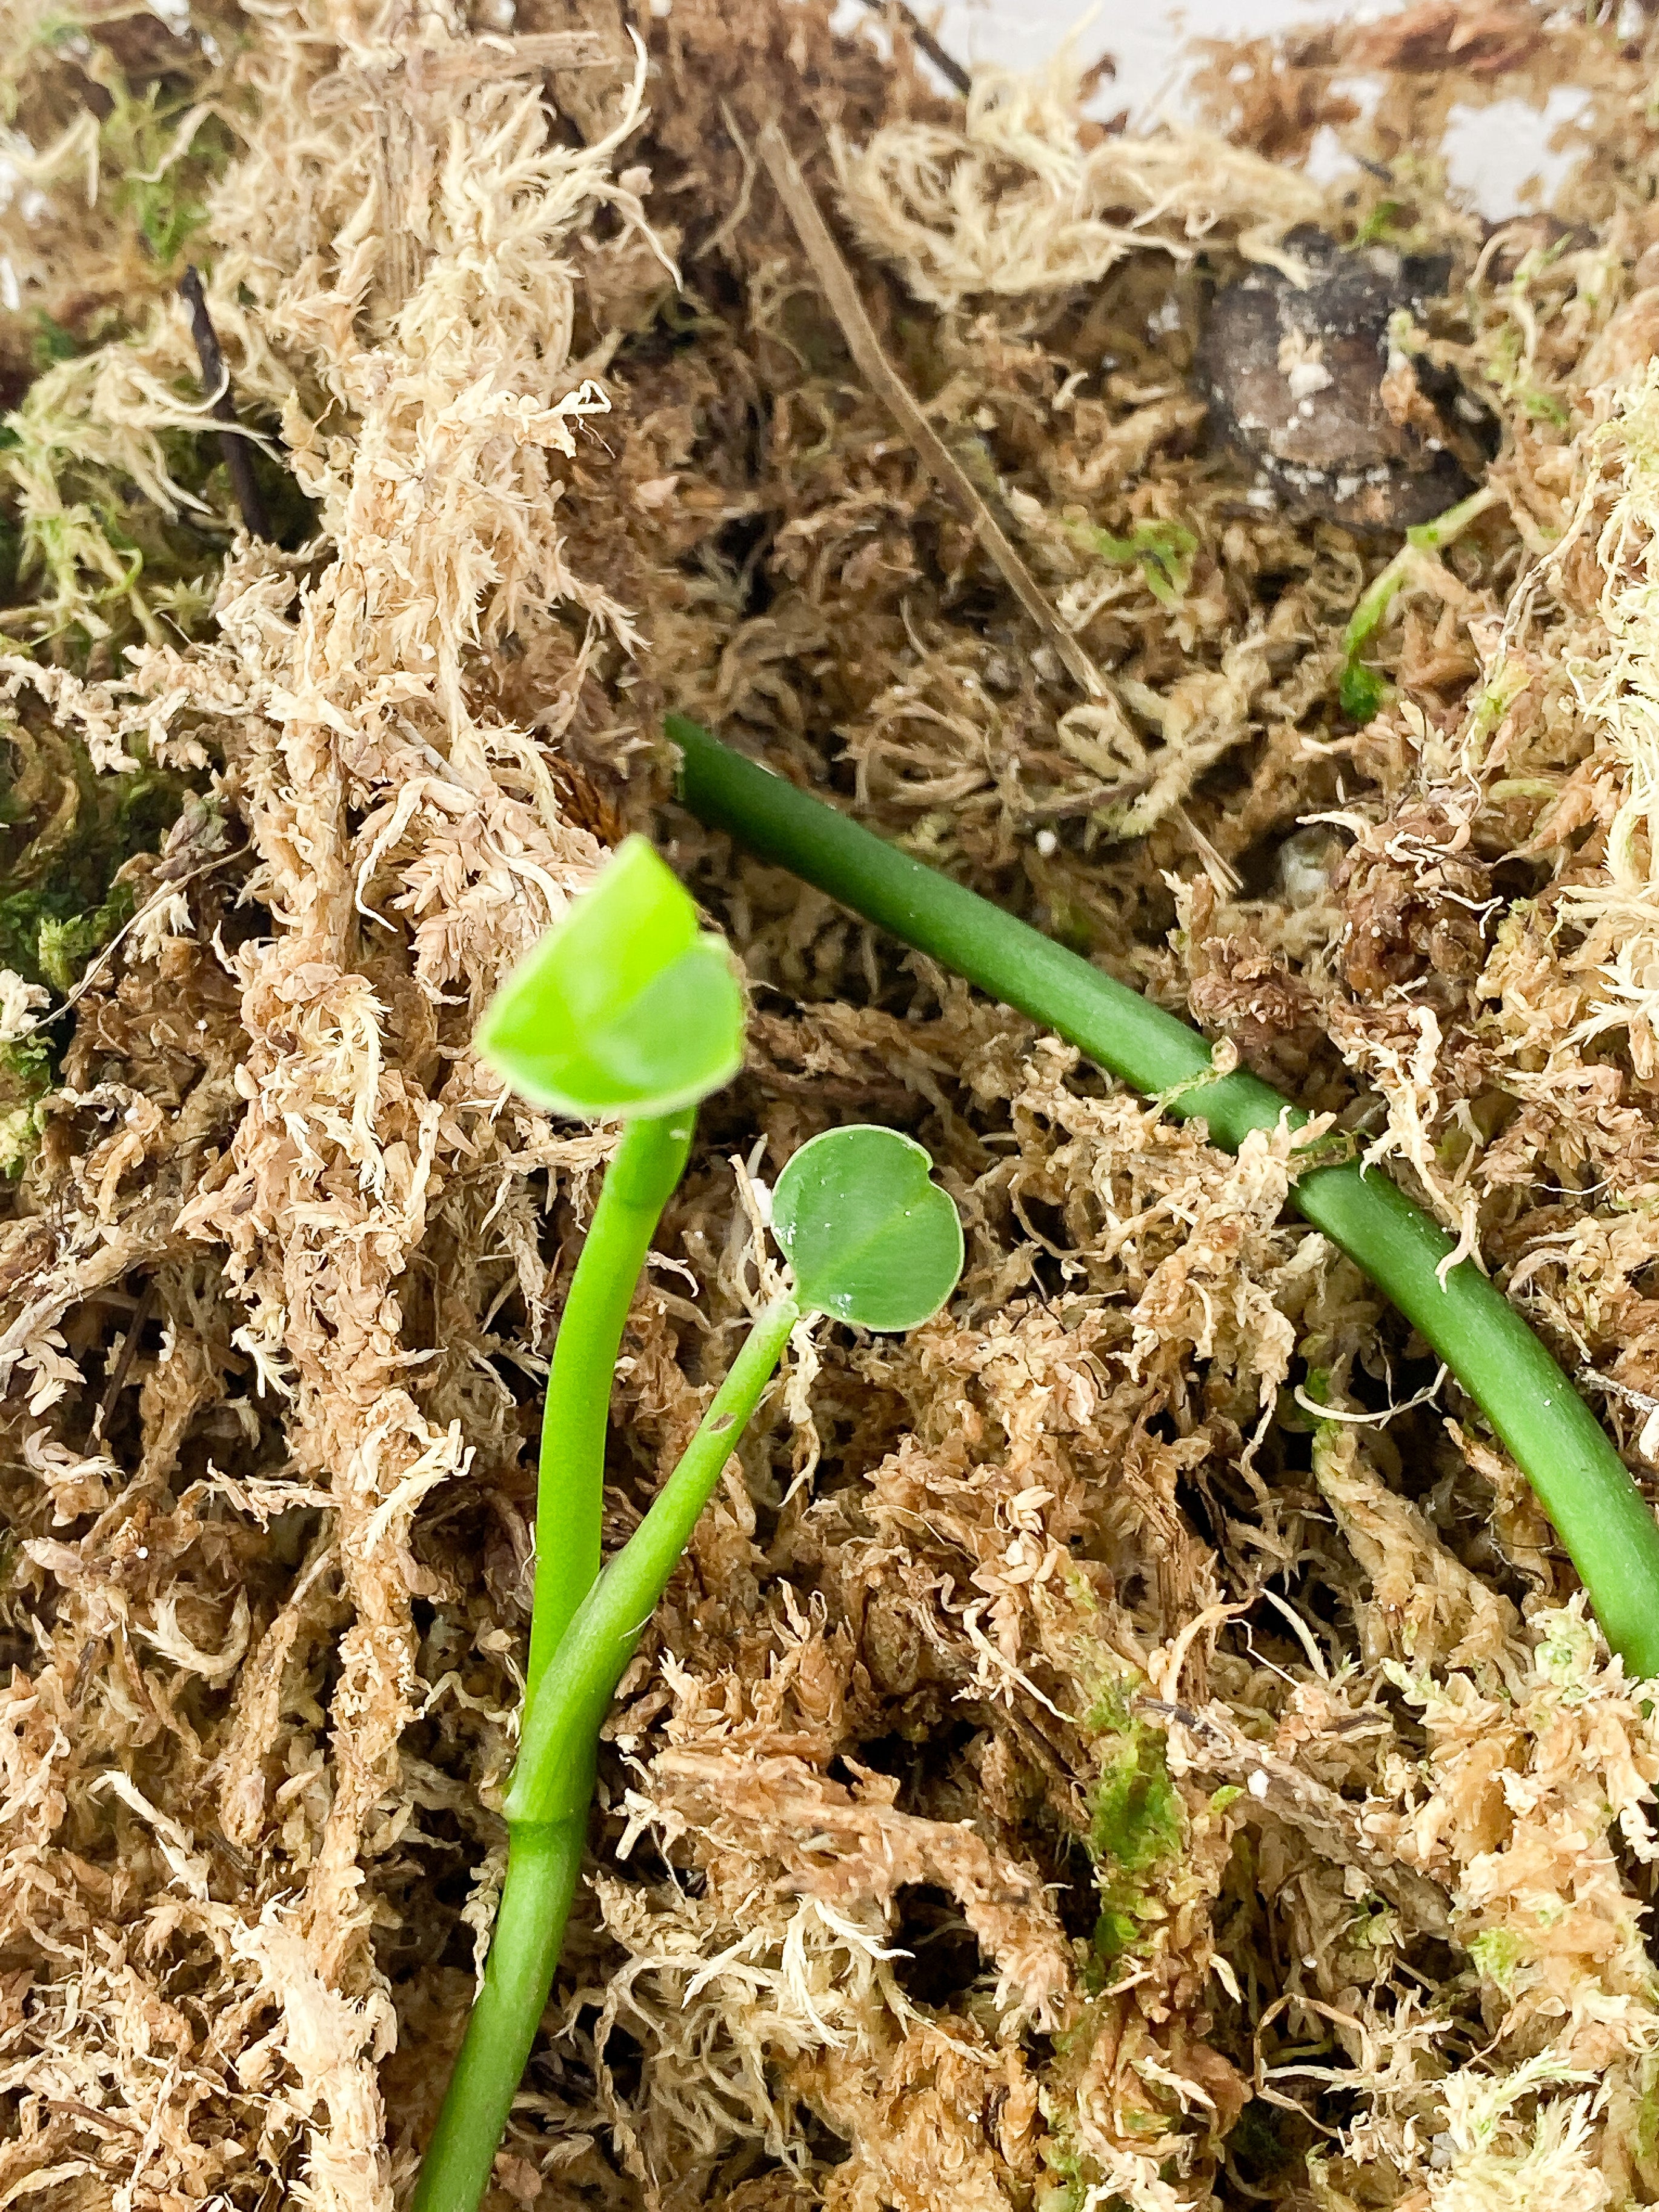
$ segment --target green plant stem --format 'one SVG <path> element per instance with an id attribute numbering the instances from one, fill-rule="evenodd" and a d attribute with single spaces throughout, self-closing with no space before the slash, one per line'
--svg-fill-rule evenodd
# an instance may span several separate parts
<path id="1" fill-rule="evenodd" d="M 562 1820 L 541 1825 L 515 1824 L 509 1830 L 509 1859 L 486 1969 L 422 2169 L 409 2212 L 474 2212 L 482 2197 L 551 1986 L 580 1875 L 595 1765 L 595 1743 L 589 1739 L 585 1768 L 572 1766 L 569 1793 L 579 1808 Z"/>
<path id="2" fill-rule="evenodd" d="M 685 1166 L 696 1117 L 693 1109 L 628 1122 L 607 1170 L 560 1322 L 546 1388 L 539 1464 L 532 1624 L 526 1675 L 526 1709 L 599 1571 L 605 1449 L 617 1352 L 627 1316 L 660 1215 Z M 569 1750 L 560 1816 L 533 1822 L 509 1818 L 508 1861 L 485 1972 L 422 2168 L 410 2212 L 476 2212 L 552 1984 L 580 1874 L 594 1776 L 598 1723 Z"/>
<path id="3" fill-rule="evenodd" d="M 1437 556 L 1501 497 L 1495 487 L 1486 485 L 1426 522 L 1407 529 L 1406 543 L 1372 582 L 1356 605 L 1341 640 L 1346 673 L 1358 668 L 1360 655 L 1386 618 L 1395 598 L 1408 584 L 1443 574 Z M 1374 684 L 1382 680 L 1366 672 Z"/>
<path id="4" fill-rule="evenodd" d="M 533 1699 L 527 1701 L 521 1750 L 508 1796 L 509 1859 L 486 1971 L 422 2169 L 410 2212 L 476 2212 L 552 1984 L 579 1875 L 595 1771 L 599 1730 L 618 1680 L 711 1492 L 776 1367 L 800 1310 L 793 1297 L 784 1297 L 760 1315 L 690 1444 L 633 1537 L 599 1577 L 570 1621 Z"/>
<path id="5" fill-rule="evenodd" d="M 526 1675 L 526 1708 L 570 1622 L 599 1571 L 605 1449 L 617 1352 L 632 1299 L 664 1207 L 684 1172 L 694 1126 L 693 1109 L 672 1115 L 629 1121 L 610 1164 L 574 1275 L 557 1334 L 545 1394 L 539 1462 L 532 1621 Z"/>
<path id="6" fill-rule="evenodd" d="M 565 1633 L 555 1664 L 526 1709 L 520 1755 L 505 1803 L 509 1821 L 565 1822 L 592 1789 L 586 1760 L 617 1684 L 737 1442 L 775 1372 L 801 1310 L 793 1296 L 775 1300 L 759 1316 L 683 1455 L 633 1536 L 607 1565 Z"/>
<path id="7" fill-rule="evenodd" d="M 1250 1132 L 1308 1118 L 1268 1085 L 1249 1073 L 1213 1074 L 1209 1042 L 1195 1030 L 1058 945 L 718 742 L 696 724 L 675 715 L 667 726 L 682 755 L 680 795 L 691 812 L 1071 1042 L 1103 1067 L 1181 1116 L 1201 1117 L 1214 1140 L 1236 1150 Z M 1596 1420 L 1538 1337 L 1470 1261 L 1449 1268 L 1450 1240 L 1382 1174 L 1351 1162 L 1305 1170 L 1291 1188 L 1296 1208 L 1353 1260 L 1444 1359 L 1530 1480 L 1583 1583 L 1610 1645 L 1644 1679 L 1659 1674 L 1659 1524 Z"/>

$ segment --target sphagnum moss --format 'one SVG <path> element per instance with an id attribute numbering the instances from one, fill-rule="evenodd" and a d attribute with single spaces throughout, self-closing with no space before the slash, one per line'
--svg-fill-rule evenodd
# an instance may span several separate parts
<path id="1" fill-rule="evenodd" d="M 1354 20 L 1216 58 L 1212 134 L 1102 136 L 1075 71 L 979 72 L 972 106 L 838 38 L 817 0 L 638 16 L 652 76 L 430 12 L 368 48 L 280 12 L 24 12 L 13 55 L 0 376 L 46 383 L 18 462 L 56 567 L 12 589 L 21 548 L 0 528 L 5 635 L 39 649 L 27 704 L 87 745 L 101 778 L 142 747 L 190 777 L 217 778 L 247 874 L 173 886 L 62 1024 L 62 1080 L 1 1224 L 5 2031 L 23 2072 L 0 2183 L 55 2175 L 64 2212 L 101 2212 L 112 2190 L 388 2210 L 471 1996 L 524 1646 L 525 1415 L 605 1144 L 498 1095 L 466 1050 L 499 977 L 619 839 L 671 676 L 676 697 L 1226 1038 L 1264 1079 L 1391 1151 L 1554 1341 L 1579 1346 L 1634 1468 L 1656 1433 L 1643 382 L 1653 352 L 1651 42 L 1561 11 Z M 800 890 L 668 817 L 756 982 L 749 1063 L 670 1206 L 672 1273 L 636 1302 L 608 1445 L 619 1545 L 678 1454 L 745 1311 L 745 1219 L 722 1157 L 765 1139 L 775 1170 L 831 1119 L 915 1127 L 963 1199 L 973 1261 L 948 1320 L 877 1349 L 826 1334 L 810 1397 L 816 1431 L 775 1420 L 745 1447 L 626 1680 L 564 1985 L 497 2170 L 502 2201 L 1199 2205 L 1208 2193 L 1494 2212 L 1520 2197 L 1581 2208 L 1655 2197 L 1651 1976 L 1642 1949 L 1653 1713 L 1608 1664 L 1513 1465 L 1415 1403 L 1433 1369 L 1352 1265 L 1285 1208 L 1288 1148 L 1249 1137 L 1236 1160 Z M 1340 709 L 1343 630 L 1397 549 L 1255 502 L 1188 380 L 1206 285 L 1242 281 L 1301 223 L 1452 260 L 1411 350 L 1486 409 L 1502 496 L 1392 595 L 1361 655 L 1382 710 L 1358 728 Z M 850 368 L 757 165 L 775 118 L 835 221 L 887 351 L 1131 710 L 1127 729 L 1081 704 Z M 1159 1690 L 1165 1758 L 1189 1816 L 1170 1908 L 1097 1997 L 1080 1990 L 1093 1905 L 1076 1839 L 1103 1747 L 1076 1733 L 1104 1650 Z M 1593 158 L 1558 204 L 1487 240 L 1437 167 L 1448 113 L 1575 85 Z M 186 247 L 251 421 L 284 425 L 307 558 L 233 549 L 175 276 L 137 241 Z M 103 154 L 88 207 L 85 63 L 201 96 L 235 137 L 222 174 Z M 919 2008 L 902 1960 L 912 1884 L 972 1923 L 969 1988 Z M 1361 1417 L 1310 1468 L 1296 1376 Z M 1129 562 L 1079 539 L 1170 521 L 1195 542 Z M 1317 126 L 1357 165 L 1328 191 L 1297 167 Z M 1378 88 L 1375 112 L 1343 122 L 1333 70 Z"/>

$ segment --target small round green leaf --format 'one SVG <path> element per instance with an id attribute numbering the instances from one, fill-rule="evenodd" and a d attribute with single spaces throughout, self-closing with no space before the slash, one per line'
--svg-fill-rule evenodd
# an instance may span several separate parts
<path id="1" fill-rule="evenodd" d="M 793 1267 L 800 1306 L 878 1331 L 902 1331 L 919 1325 L 943 1307 L 960 1277 L 965 1252 L 956 1206 L 931 1178 L 932 1160 L 924 1147 L 898 1133 L 876 1126 L 857 1125 L 824 1133 L 805 1143 L 791 1157 L 779 1177 L 772 1198 L 773 1232 Z"/>
<path id="2" fill-rule="evenodd" d="M 589 890 L 507 978 L 487 1008 L 477 1035 L 478 1050 L 523 1097 L 538 1106 L 580 1118 L 661 1115 L 695 1103 L 729 1082 L 741 1065 L 744 1012 L 742 991 L 723 939 L 698 931 L 696 907 L 646 839 L 631 836 L 615 853 Z"/>

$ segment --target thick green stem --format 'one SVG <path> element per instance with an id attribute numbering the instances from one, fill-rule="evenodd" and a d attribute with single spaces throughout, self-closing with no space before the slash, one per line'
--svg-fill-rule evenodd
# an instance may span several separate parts
<path id="1" fill-rule="evenodd" d="M 622 1674 L 744 1427 L 774 1373 L 801 1310 L 793 1297 L 784 1297 L 760 1314 L 692 1439 L 632 1538 L 612 1559 L 578 1612 L 559 1647 L 556 1663 L 526 1709 L 520 1757 L 505 1803 L 509 1820 L 543 1823 L 567 1820 L 592 1787 L 586 1761 Z"/>
<path id="2" fill-rule="evenodd" d="M 508 1864 L 485 1974 L 422 2167 L 410 2212 L 477 2212 L 548 1998 L 580 1874 L 594 1770 L 595 1741 L 589 1738 L 585 1770 L 572 1770 L 569 1793 L 579 1809 L 556 1824 L 516 1825 L 510 1829 Z"/>
<path id="3" fill-rule="evenodd" d="M 1214 1076 L 1208 1041 L 1188 1025 L 1035 931 L 675 716 L 668 732 L 682 751 L 681 796 L 690 811 L 1057 1033 L 1137 1090 L 1160 1097 L 1173 1115 L 1203 1118 L 1214 1140 L 1236 1149 L 1251 1131 L 1307 1119 L 1277 1092 L 1248 1073 Z M 1304 1170 L 1292 1188 L 1295 1206 L 1360 1267 L 1446 1361 L 1531 1481 L 1584 1583 L 1609 1644 L 1641 1677 L 1659 1675 L 1659 1525 L 1594 1416 L 1524 1320 L 1469 1261 L 1447 1269 L 1451 1242 L 1382 1174 L 1350 1163 Z"/>
<path id="4" fill-rule="evenodd" d="M 545 1394 L 539 1465 L 533 1607 L 526 1680 L 527 1706 L 566 1628 L 599 1574 L 605 1442 L 617 1357 L 630 1304 L 664 1206 L 678 1184 L 689 1153 L 696 1113 L 690 1108 L 673 1115 L 629 1122 L 608 1169 L 569 1290 L 556 1341 Z"/>

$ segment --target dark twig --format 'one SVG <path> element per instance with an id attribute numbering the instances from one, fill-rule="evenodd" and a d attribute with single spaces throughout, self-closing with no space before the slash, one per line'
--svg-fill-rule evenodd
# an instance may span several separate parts
<path id="1" fill-rule="evenodd" d="M 92 1425 L 92 1440 L 94 1446 L 102 1443 L 106 1429 L 138 1351 L 141 1334 L 156 1302 L 158 1285 L 153 1274 L 146 1281 L 133 1311 L 104 1395 Z"/>
<path id="2" fill-rule="evenodd" d="M 893 15 L 902 23 L 913 43 L 936 69 L 965 99 L 972 90 L 970 73 L 950 54 L 913 9 L 902 0 L 865 0 L 865 4 L 878 13 Z"/>
<path id="3" fill-rule="evenodd" d="M 74 2099 L 46 2099 L 41 2100 L 46 2109 L 52 2112 L 77 2118 L 88 2124 L 94 2124 L 107 2129 L 121 2130 L 142 2137 L 145 2130 L 136 2123 L 123 2115 L 102 2112 Z"/>
<path id="4" fill-rule="evenodd" d="M 79 1707 L 84 1696 L 94 1668 L 107 1646 L 108 1636 L 105 1633 L 88 1636 L 80 1649 L 68 1693 L 68 1703 L 72 1710 Z"/>
<path id="5" fill-rule="evenodd" d="M 200 362 L 204 387 L 210 398 L 213 417 L 226 427 L 220 431 L 220 445 L 245 526 L 252 538 L 270 541 L 274 535 L 253 469 L 251 447 L 240 424 L 231 392 L 229 377 L 209 312 L 199 273 L 193 265 L 187 267 L 179 286 L 189 313 L 192 335 Z"/>
<path id="6" fill-rule="evenodd" d="M 1636 1389 L 1588 1366 L 1579 1369 L 1579 1379 L 1582 1384 L 1599 1389 L 1650 1415 L 1659 1413 L 1659 1397 Z"/>

